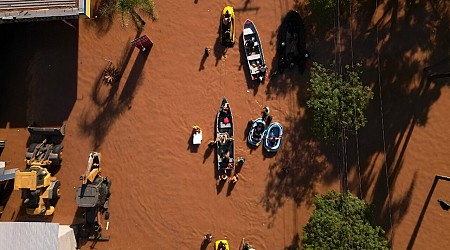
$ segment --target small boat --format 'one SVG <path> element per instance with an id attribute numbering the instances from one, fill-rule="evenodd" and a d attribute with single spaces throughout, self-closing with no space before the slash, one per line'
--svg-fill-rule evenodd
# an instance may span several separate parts
<path id="1" fill-rule="evenodd" d="M 224 46 L 228 47 L 232 47 L 235 43 L 235 16 L 234 12 L 233 7 L 229 6 L 225 6 L 221 14 L 220 21 L 220 32 L 219 30 L 220 38 L 220 43 Z"/>
<path id="2" fill-rule="evenodd" d="M 202 131 L 200 127 L 198 126 L 193 126 L 192 137 L 192 141 L 193 145 L 197 145 L 201 144 L 202 140 Z"/>
<path id="3" fill-rule="evenodd" d="M 246 244 L 244 237 L 242 240 L 242 248 L 240 249 L 245 250 L 257 250 L 251 246 L 248 242 Z"/>
<path id="4" fill-rule="evenodd" d="M 265 121 L 261 118 L 256 119 L 249 122 L 250 126 L 250 129 L 248 135 L 247 140 L 249 144 L 255 146 L 259 146 L 263 139 L 266 132 L 266 125 Z"/>
<path id="5" fill-rule="evenodd" d="M 274 122 L 268 126 L 264 139 L 264 148 L 265 148 L 267 152 L 276 152 L 279 150 L 281 143 L 283 134 L 283 130 L 282 126 L 278 122 Z"/>
<path id="6" fill-rule="evenodd" d="M 216 121 L 216 140 L 215 140 L 217 151 L 217 171 L 226 170 L 231 170 L 235 168 L 234 157 L 234 153 L 235 149 L 233 135 L 234 137 L 234 124 L 231 110 L 230 106 L 226 97 L 223 97 L 217 114 Z"/>
<path id="7" fill-rule="evenodd" d="M 278 42 L 277 50 L 278 64 L 278 70 L 281 74 L 285 69 L 295 67 L 293 66 L 298 65 L 300 72 L 303 73 L 305 69 L 305 62 L 309 57 L 309 52 L 306 51 L 306 34 L 304 25 L 300 15 L 297 11 L 293 11 L 293 10 L 287 13 L 280 27 L 277 40 Z"/>
<path id="8" fill-rule="evenodd" d="M 218 250 L 230 250 L 230 248 L 227 240 L 217 240 L 215 243 L 215 248 L 213 249 Z"/>
<path id="9" fill-rule="evenodd" d="M 251 20 L 247 19 L 244 24 L 243 29 L 244 52 L 247 60 L 250 74 L 252 80 L 258 79 L 260 83 L 268 76 L 268 69 L 265 62 L 262 45 L 260 39 L 259 35 L 256 28 L 254 24 Z"/>

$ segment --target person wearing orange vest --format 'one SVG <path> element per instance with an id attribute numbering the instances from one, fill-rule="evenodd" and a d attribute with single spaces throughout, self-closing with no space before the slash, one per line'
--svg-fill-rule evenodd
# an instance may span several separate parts
<path id="1" fill-rule="evenodd" d="M 230 180 L 231 183 L 233 184 L 237 183 L 237 182 L 239 178 L 238 174 L 236 173 Z"/>

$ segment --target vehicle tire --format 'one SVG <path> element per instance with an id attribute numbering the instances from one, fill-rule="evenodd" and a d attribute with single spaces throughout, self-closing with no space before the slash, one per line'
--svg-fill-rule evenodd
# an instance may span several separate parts
<path id="1" fill-rule="evenodd" d="M 59 154 L 58 155 L 62 152 L 63 148 L 63 145 L 62 144 L 58 144 L 57 146 L 56 144 L 53 150 L 54 155 L 55 154 Z"/>
<path id="2" fill-rule="evenodd" d="M 34 150 L 38 144 L 39 143 L 31 143 L 28 147 L 27 152 L 32 153 L 34 152 Z"/>
<path id="3" fill-rule="evenodd" d="M 62 155 L 63 145 L 59 144 L 55 146 L 51 153 L 49 158 L 52 162 L 52 165 L 61 165 L 62 159 Z"/>
<path id="4" fill-rule="evenodd" d="M 52 191 L 52 200 L 58 200 L 60 197 L 60 181 L 55 181 L 55 184 Z"/>
<path id="5" fill-rule="evenodd" d="M 108 211 L 106 212 L 105 213 L 105 220 L 109 220 L 110 214 L 110 212 Z"/>

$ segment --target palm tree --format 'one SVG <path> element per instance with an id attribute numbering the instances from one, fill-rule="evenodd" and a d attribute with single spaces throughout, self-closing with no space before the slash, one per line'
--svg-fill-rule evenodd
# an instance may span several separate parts
<path id="1" fill-rule="evenodd" d="M 145 24 L 145 22 L 141 17 L 136 11 L 136 9 L 137 9 L 145 13 L 151 17 L 153 21 L 157 20 L 157 14 L 155 8 L 155 3 L 151 0 L 118 0 L 118 9 L 120 13 L 121 11 L 123 23 L 124 21 L 125 23 L 124 16 L 129 14 L 138 29 L 140 31 Z"/>

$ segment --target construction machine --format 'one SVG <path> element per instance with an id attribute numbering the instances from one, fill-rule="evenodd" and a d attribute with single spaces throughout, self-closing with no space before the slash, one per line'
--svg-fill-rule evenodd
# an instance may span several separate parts
<path id="1" fill-rule="evenodd" d="M 61 184 L 50 172 L 52 166 L 61 164 L 62 158 L 62 151 L 63 147 L 61 143 L 64 136 L 65 125 L 58 127 L 41 127 L 29 126 L 30 137 L 31 143 L 26 153 L 26 160 L 27 168 L 22 171 L 16 171 L 15 175 L 14 190 L 21 190 L 23 203 L 26 208 L 27 215 L 52 215 L 54 212 L 54 206 L 60 196 L 59 189 Z"/>
<path id="2" fill-rule="evenodd" d="M 28 166 L 42 166 L 46 168 L 53 166 L 60 165 L 62 161 L 62 154 L 63 146 L 61 143 L 65 133 L 65 123 L 60 127 L 41 127 L 29 126 L 28 129 L 32 143 L 30 144 L 26 153 L 26 162 Z"/>
<path id="3" fill-rule="evenodd" d="M 60 183 L 55 177 L 51 177 L 50 173 L 46 168 L 39 166 L 32 166 L 22 171 L 17 170 L 15 174 L 14 190 L 22 190 L 22 199 L 25 206 L 27 214 L 32 215 L 52 215 L 54 212 L 54 205 L 60 197 L 59 189 Z"/>
<path id="4" fill-rule="evenodd" d="M 108 241 L 109 237 L 102 236 L 102 227 L 101 218 L 104 214 L 105 221 L 109 219 L 109 211 L 108 213 L 109 204 L 111 181 L 106 177 L 101 176 L 100 174 L 102 170 L 101 165 L 101 154 L 97 152 L 90 152 L 89 154 L 87 167 L 84 173 L 80 178 L 82 181 L 82 185 L 77 189 L 76 196 L 76 201 L 79 208 L 83 209 L 83 215 L 84 223 L 82 224 L 78 234 L 80 238 L 87 238 L 94 241 L 93 246 L 98 241 Z M 108 222 L 106 228 L 108 228 Z"/>

